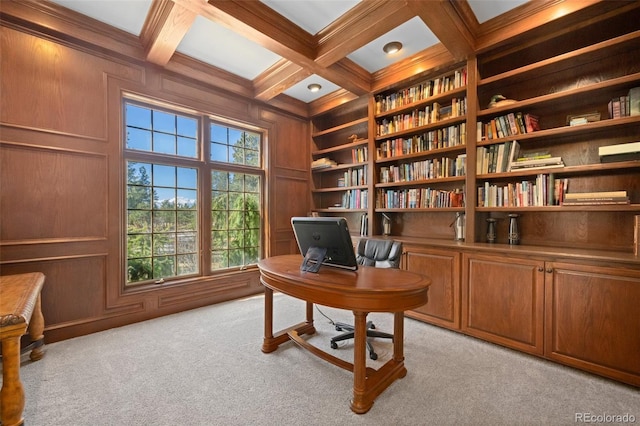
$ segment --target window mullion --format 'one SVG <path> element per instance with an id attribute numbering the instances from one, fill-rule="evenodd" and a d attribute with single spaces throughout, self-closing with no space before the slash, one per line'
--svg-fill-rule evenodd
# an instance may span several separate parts
<path id="1" fill-rule="evenodd" d="M 211 200 L 211 173 L 209 161 L 210 155 L 210 148 L 209 144 L 210 136 L 210 120 L 202 117 L 201 122 L 200 136 L 201 140 L 201 161 L 200 192 L 201 209 L 200 213 L 201 225 L 200 227 L 201 267 L 203 275 L 211 275 L 212 271 L 211 266 Z"/>

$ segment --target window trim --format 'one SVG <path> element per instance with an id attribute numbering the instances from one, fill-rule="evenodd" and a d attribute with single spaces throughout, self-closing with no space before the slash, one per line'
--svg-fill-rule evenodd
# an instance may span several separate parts
<path id="1" fill-rule="evenodd" d="M 267 215 L 266 178 L 266 143 L 268 136 L 268 129 L 249 123 L 219 116 L 206 112 L 184 107 L 169 101 L 165 102 L 131 93 L 121 93 L 121 112 L 122 122 L 120 163 L 123 168 L 123 183 L 120 187 L 124 193 L 121 198 L 124 204 L 121 210 L 122 220 L 122 261 L 123 287 L 126 292 L 135 292 L 158 287 L 158 284 L 176 286 L 205 281 L 218 277 L 257 270 L 257 264 L 241 265 L 213 271 L 211 265 L 212 252 L 211 229 L 211 171 L 222 170 L 234 173 L 253 174 L 260 178 L 260 244 L 258 250 L 258 259 L 264 258 L 267 248 L 265 221 Z M 195 274 L 176 276 L 159 282 L 157 278 L 129 284 L 127 274 L 127 246 L 126 165 L 128 161 L 196 168 L 198 173 L 197 203 L 198 201 L 199 271 Z M 189 157 L 126 148 L 126 121 L 125 108 L 127 104 L 158 110 L 172 114 L 183 115 L 197 120 L 198 132 L 198 157 Z M 259 145 L 260 163 L 258 167 L 235 163 L 215 161 L 210 159 L 210 123 L 259 134 L 260 138 Z"/>

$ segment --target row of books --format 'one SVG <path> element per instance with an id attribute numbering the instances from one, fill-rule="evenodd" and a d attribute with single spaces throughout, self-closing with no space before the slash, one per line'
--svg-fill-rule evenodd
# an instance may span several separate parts
<path id="1" fill-rule="evenodd" d="M 367 165 L 363 165 L 362 167 L 351 169 L 351 168 L 345 171 L 342 177 L 338 178 L 337 185 L 339 187 L 351 186 L 366 185 L 367 183 Z"/>
<path id="2" fill-rule="evenodd" d="M 496 185 L 485 182 L 483 186 L 478 187 L 478 201 L 477 203 L 479 207 L 517 207 L 538 206 L 559 205 L 563 202 L 568 186 L 568 178 L 557 179 L 551 174 L 539 174 L 534 181 L 526 180 L 519 182 L 509 183 L 505 185 Z"/>
<path id="3" fill-rule="evenodd" d="M 415 135 L 409 138 L 398 138 L 382 141 L 377 149 L 377 158 L 387 158 L 400 156 L 443 148 L 464 145 L 466 144 L 466 124 L 462 123 L 457 125 L 447 127 L 427 132 L 420 135 Z"/>
<path id="4" fill-rule="evenodd" d="M 464 190 L 458 189 L 451 191 L 429 188 L 412 188 L 399 190 L 387 189 L 377 189 L 376 208 L 437 208 L 464 207 L 465 203 Z"/>
<path id="5" fill-rule="evenodd" d="M 396 165 L 385 166 L 380 168 L 379 183 L 405 182 L 458 176 L 464 176 L 466 172 L 466 154 L 461 154 L 454 159 L 446 157 L 431 159 Z"/>
<path id="6" fill-rule="evenodd" d="M 628 94 L 626 95 L 614 98 L 608 103 L 608 109 L 610 118 L 618 118 L 637 115 L 640 115 L 640 87 L 636 87 L 629 90 Z"/>
<path id="7" fill-rule="evenodd" d="M 478 140 L 488 140 L 513 136 L 530 133 L 540 130 L 539 117 L 528 113 L 517 112 L 515 113 L 509 113 L 505 115 L 496 117 L 487 122 L 477 122 L 477 136 Z"/>
<path id="8" fill-rule="evenodd" d="M 361 216 L 360 221 L 360 236 L 367 236 L 368 234 L 368 214 L 364 212 Z"/>
<path id="9" fill-rule="evenodd" d="M 376 114 L 383 113 L 407 105 L 444 93 L 466 86 L 467 82 L 467 74 L 466 67 L 460 70 L 456 70 L 453 74 L 420 83 L 415 85 L 387 95 L 380 95 L 376 97 Z"/>
<path id="10" fill-rule="evenodd" d="M 427 106 L 423 109 L 417 109 L 407 113 L 395 115 L 391 117 L 386 117 L 378 122 L 376 130 L 377 136 L 383 136 L 406 130 L 408 130 L 455 117 L 459 117 L 466 114 L 466 97 L 461 99 L 453 98 L 451 104 L 443 107 L 437 102 Z"/>
<path id="11" fill-rule="evenodd" d="M 342 196 L 341 204 L 330 207 L 331 208 L 363 209 L 366 209 L 368 205 L 368 190 L 355 189 L 345 191 Z"/>
<path id="12" fill-rule="evenodd" d="M 606 191 L 586 192 L 566 193 L 561 205 L 570 206 L 604 205 L 621 205 L 630 204 L 630 200 L 627 191 L 622 190 L 618 191 Z"/>
<path id="13" fill-rule="evenodd" d="M 520 149 L 520 144 L 516 141 L 508 141 L 504 143 L 477 147 L 476 154 L 476 169 L 478 174 L 502 173 L 512 171 L 564 167 L 564 163 L 561 157 L 557 156 L 552 156 L 548 151 L 540 152 L 532 152 L 522 153 Z"/>
<path id="14" fill-rule="evenodd" d="M 368 161 L 368 147 L 366 146 L 361 146 L 363 147 L 353 148 L 352 151 L 352 162 L 355 163 L 360 163 Z"/>

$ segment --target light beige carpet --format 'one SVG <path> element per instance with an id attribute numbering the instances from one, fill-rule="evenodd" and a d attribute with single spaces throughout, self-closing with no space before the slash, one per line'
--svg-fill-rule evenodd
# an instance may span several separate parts
<path id="1" fill-rule="evenodd" d="M 405 319 L 405 353 L 408 375 L 393 384 L 379 396 L 371 410 L 363 415 L 355 415 L 349 407 L 352 389 L 352 373 L 327 363 L 289 342 L 270 354 L 261 353 L 263 330 L 263 297 L 255 297 L 198 309 L 48 345 L 45 357 L 36 363 L 25 362 L 21 369 L 26 395 L 25 421 L 27 426 L 84 425 L 400 425 L 574 425 L 578 416 L 631 415 L 640 423 L 640 393 L 637 389 L 410 319 Z M 279 329 L 304 319 L 304 303 L 276 293 L 275 300 L 275 328 Z M 329 340 L 336 332 L 328 320 L 316 313 L 317 334 L 310 339 L 318 346 L 348 360 L 352 355 L 351 342 L 343 343 L 337 351 L 330 349 Z M 373 366 L 385 361 L 391 355 L 392 343 L 382 340 L 375 345 L 380 358 Z M 351 312 L 320 307 L 334 321 L 351 322 Z M 371 314 L 379 329 L 392 331 L 392 317 L 388 314 Z"/>

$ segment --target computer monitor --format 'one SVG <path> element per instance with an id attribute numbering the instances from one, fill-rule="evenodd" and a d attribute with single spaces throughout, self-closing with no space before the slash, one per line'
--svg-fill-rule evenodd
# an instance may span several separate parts
<path id="1" fill-rule="evenodd" d="M 300 269 L 317 272 L 321 265 L 343 268 L 356 271 L 358 266 L 356 259 L 352 241 L 346 219 L 342 217 L 292 217 L 291 221 L 294 232 L 301 253 L 305 258 Z"/>

